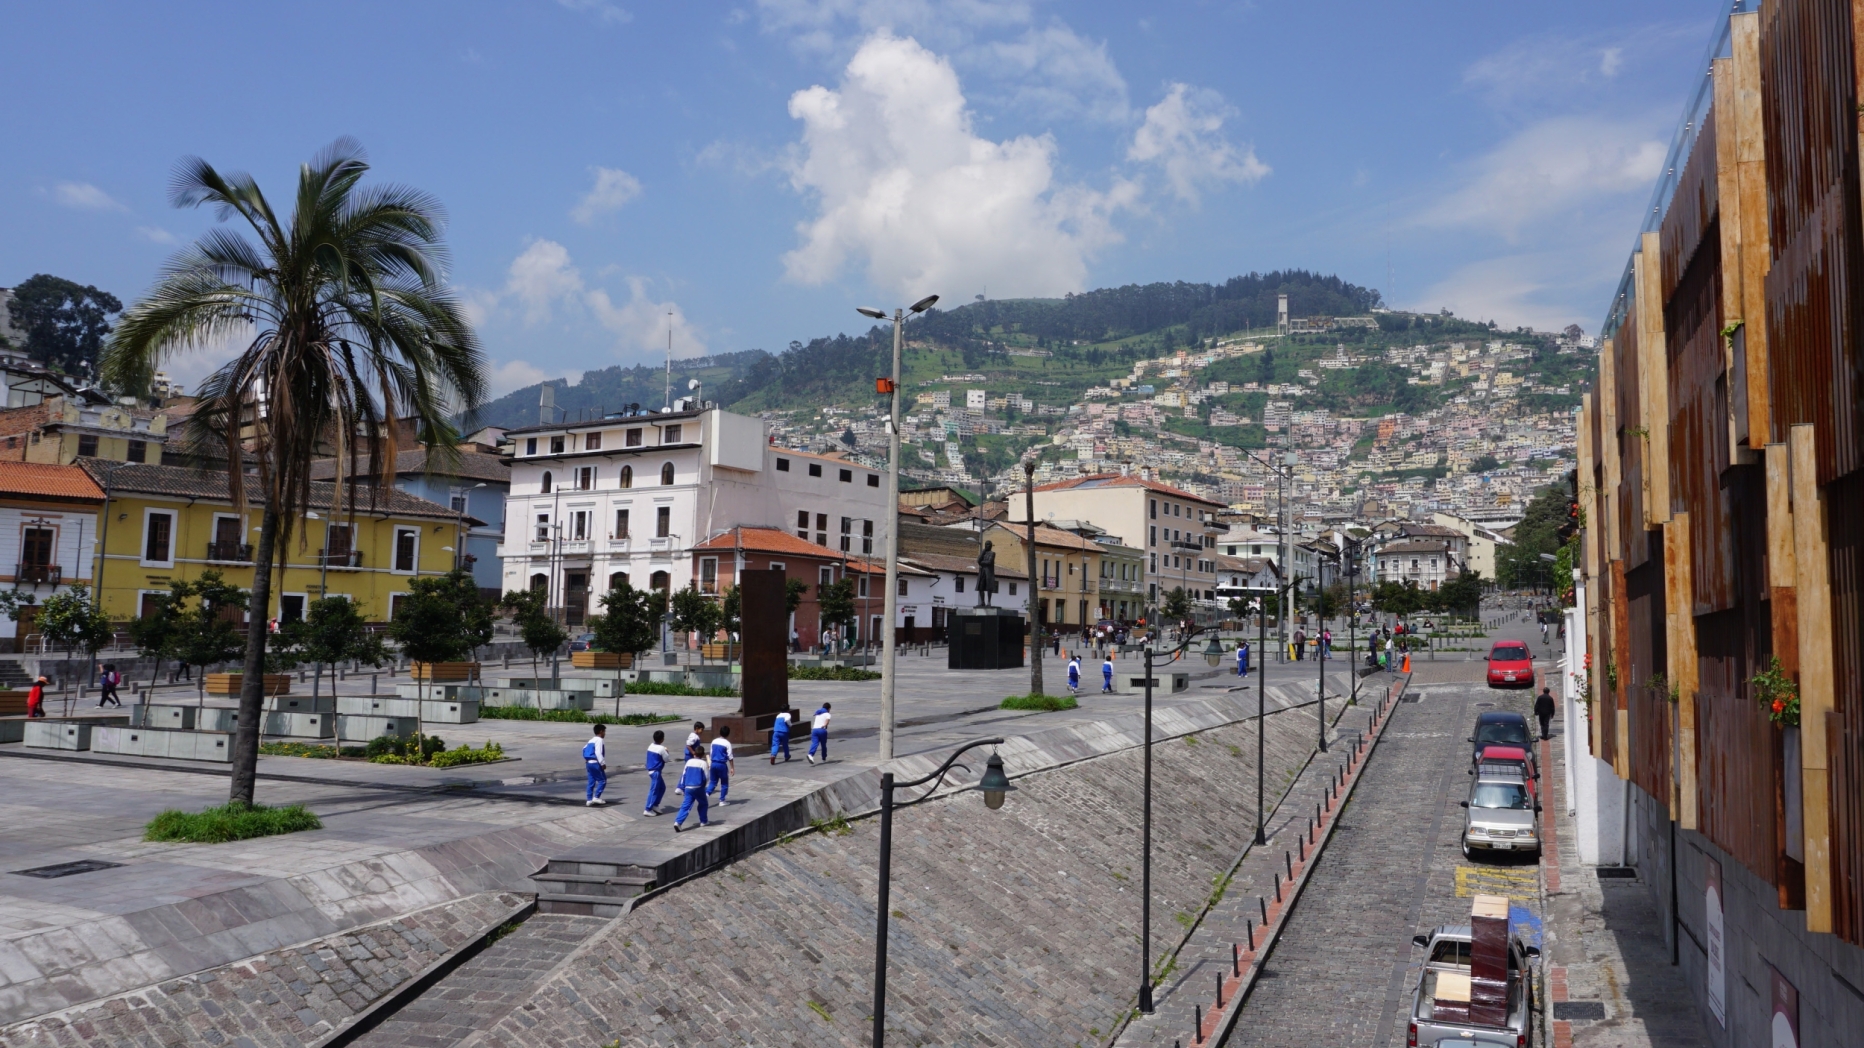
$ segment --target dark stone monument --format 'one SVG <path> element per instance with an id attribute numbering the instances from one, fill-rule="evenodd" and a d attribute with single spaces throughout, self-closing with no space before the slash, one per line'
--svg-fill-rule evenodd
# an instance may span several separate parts
<path id="1" fill-rule="evenodd" d="M 712 731 L 729 724 L 734 744 L 760 746 L 767 752 L 771 728 L 779 712 L 790 711 L 792 738 L 796 738 L 799 728 L 806 743 L 808 728 L 802 725 L 798 712 L 789 707 L 787 645 L 788 614 L 786 606 L 785 573 L 780 570 L 748 570 L 740 573 L 740 632 L 742 647 L 741 705 L 737 714 L 712 718 Z"/>
<path id="2" fill-rule="evenodd" d="M 990 669 L 1017 668 L 1024 666 L 1025 621 L 1023 616 L 1007 609 L 991 606 L 952 608 L 948 620 L 948 669 Z"/>

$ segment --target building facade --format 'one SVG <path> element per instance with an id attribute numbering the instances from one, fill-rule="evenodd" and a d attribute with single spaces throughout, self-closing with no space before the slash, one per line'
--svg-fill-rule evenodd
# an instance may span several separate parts
<path id="1" fill-rule="evenodd" d="M 392 481 L 399 489 L 427 501 L 448 507 L 456 513 L 453 537 L 448 543 L 460 566 L 470 571 L 482 592 L 493 599 L 504 592 L 499 547 L 503 539 L 507 496 L 510 488 L 510 466 L 492 446 L 465 442 L 453 456 L 440 455 L 420 446 L 397 452 Z M 314 465 L 313 478 L 333 481 L 337 466 L 327 459 Z"/>
<path id="2" fill-rule="evenodd" d="M 204 570 L 217 570 L 229 583 L 251 590 L 253 548 L 262 511 L 251 482 L 244 510 L 233 504 L 226 472 L 158 465 L 106 463 L 89 459 L 83 467 L 107 496 L 99 532 L 102 547 L 99 590 L 104 611 L 116 622 L 145 614 L 151 598 L 167 591 L 172 581 L 196 579 Z M 450 508 L 398 491 L 353 484 L 334 521 L 335 484 L 312 482 L 309 502 L 316 519 L 304 518 L 276 554 L 283 567 L 265 616 L 288 621 L 302 616 L 310 602 L 324 595 L 348 597 L 369 621 L 386 622 L 415 577 L 444 574 L 454 567 L 453 554 L 443 549 L 452 541 L 458 515 Z"/>
<path id="3" fill-rule="evenodd" d="M 18 653 L 38 650 L 34 623 L 39 607 L 50 596 L 92 585 L 99 514 L 105 498 L 102 490 L 85 470 L 74 466 L 0 461 L 0 572 L 11 571 L 0 578 L 11 589 L 24 591 L 35 603 L 18 609 L 16 620 L 0 616 L 0 645 Z"/>
<path id="4" fill-rule="evenodd" d="M 733 527 L 777 528 L 832 553 L 882 558 L 886 495 L 883 475 L 852 462 L 773 447 L 763 421 L 709 407 L 665 412 L 644 412 L 509 430 L 505 436 L 512 469 L 502 545 L 503 590 L 543 589 L 562 620 L 572 626 L 585 622 L 595 596 L 624 580 L 636 588 L 680 589 L 694 580 L 693 549 Z"/>
<path id="5" fill-rule="evenodd" d="M 1088 521 L 1145 555 L 1145 602 L 1154 607 L 1173 588 L 1184 588 L 1199 602 L 1215 607 L 1217 543 L 1229 528 L 1217 518 L 1223 504 L 1136 474 L 1105 474 L 1065 480 L 1035 488 L 1034 495 L 1036 517 Z M 1006 499 L 1010 520 L 1024 520 L 1024 500 L 1013 496 Z"/>

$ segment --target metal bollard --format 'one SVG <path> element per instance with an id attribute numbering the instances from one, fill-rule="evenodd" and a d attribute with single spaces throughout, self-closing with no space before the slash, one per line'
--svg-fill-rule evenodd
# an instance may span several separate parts
<path id="1" fill-rule="evenodd" d="M 379 675 L 372 673 L 370 677 L 371 681 L 370 691 L 373 696 L 378 690 L 378 679 Z"/>
<path id="2" fill-rule="evenodd" d="M 1263 897 L 1258 896 L 1258 900 L 1261 913 L 1261 920 L 1266 932 L 1269 921 L 1266 912 L 1266 905 Z"/>
<path id="3" fill-rule="evenodd" d="M 1240 961 L 1238 944 L 1233 943 L 1232 948 L 1232 958 L 1233 976 L 1240 977 Z"/>
<path id="4" fill-rule="evenodd" d="M 1284 855 L 1286 871 L 1290 882 L 1292 879 L 1292 854 L 1285 850 Z"/>
<path id="5" fill-rule="evenodd" d="M 1254 923 L 1253 919 L 1246 919 L 1247 939 L 1251 945 L 1251 953 L 1255 952 L 1254 931 L 1253 933 Z"/>
<path id="6" fill-rule="evenodd" d="M 1195 1006 L 1195 1023 L 1193 1041 L 1194 1045 L 1202 1038 L 1202 1016 L 1201 1003 Z"/>
<path id="7" fill-rule="evenodd" d="M 1216 1004 L 1219 1009 L 1223 1006 L 1224 1002 L 1223 997 L 1223 977 L 1220 971 L 1216 973 Z"/>

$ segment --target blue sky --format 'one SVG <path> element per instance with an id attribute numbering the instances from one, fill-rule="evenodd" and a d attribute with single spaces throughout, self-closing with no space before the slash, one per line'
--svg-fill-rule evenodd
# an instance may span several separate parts
<path id="1" fill-rule="evenodd" d="M 287 196 L 298 164 L 340 134 L 362 141 L 380 178 L 425 188 L 447 205 L 454 278 L 479 319 L 498 388 L 662 356 L 671 325 L 676 355 L 784 346 L 863 325 L 853 305 L 1040 295 L 1154 280 L 1219 280 L 1249 270 L 1304 266 L 1382 289 L 1391 304 L 1537 326 L 1598 325 L 1722 5 L 1703 2 L 1520 4 L 1045 3 L 1040 0 L 771 0 L 733 4 L 568 0 L 317 4 L 13 5 L 0 107 L 0 287 L 46 271 L 134 298 L 176 246 L 211 225 L 213 215 L 168 207 L 166 181 L 182 155 L 253 172 L 276 200 Z M 172 370 L 193 381 L 214 362 L 208 352 Z"/>

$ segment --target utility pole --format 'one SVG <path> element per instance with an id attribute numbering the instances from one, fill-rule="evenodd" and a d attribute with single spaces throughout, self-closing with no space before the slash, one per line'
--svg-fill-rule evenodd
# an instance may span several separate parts
<path id="1" fill-rule="evenodd" d="M 884 534 L 886 549 L 883 609 L 881 718 L 879 742 L 879 759 L 885 761 L 893 758 L 896 702 L 896 629 L 898 576 L 899 462 L 901 448 L 899 387 L 902 365 L 904 312 L 897 308 L 894 312 L 894 330 L 891 377 L 887 385 L 890 396 L 890 411 L 887 424 L 889 439 L 887 497 Z"/>
<path id="2" fill-rule="evenodd" d="M 1026 493 L 1027 535 L 1026 560 L 1031 589 L 1030 612 L 1031 694 L 1043 694 L 1042 665 L 1042 624 L 1039 576 L 1037 572 L 1036 545 L 1036 524 L 1033 509 L 1033 477 L 1035 462 L 1033 458 L 1024 460 L 1023 467 L 1026 479 Z"/>

